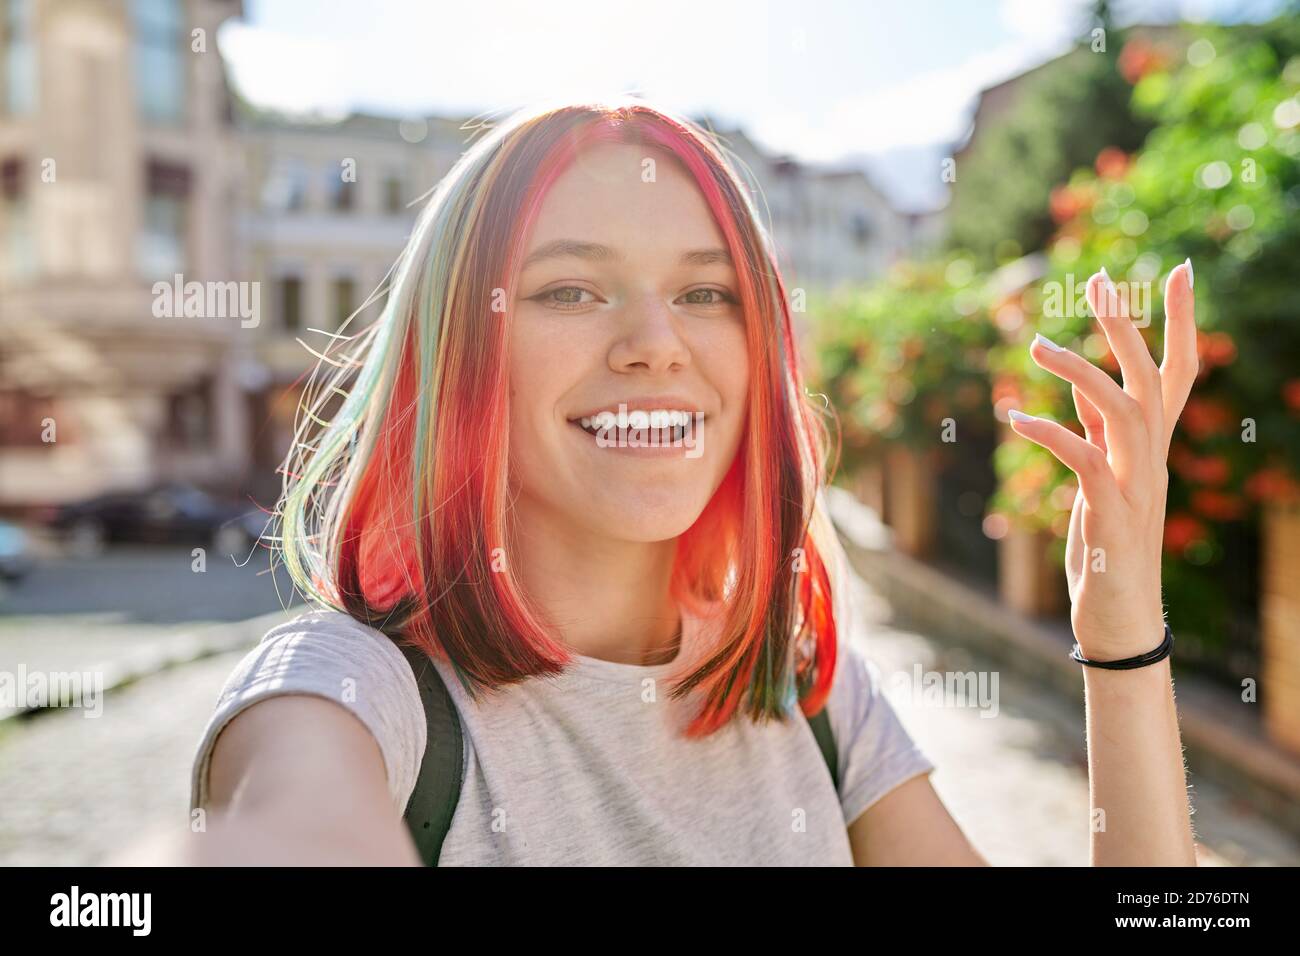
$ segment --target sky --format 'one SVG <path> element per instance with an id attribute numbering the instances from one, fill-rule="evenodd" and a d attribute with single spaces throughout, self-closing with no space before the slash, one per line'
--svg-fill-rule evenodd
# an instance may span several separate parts
<path id="1" fill-rule="evenodd" d="M 1080 0 L 704 0 L 451 0 L 246 0 L 244 18 L 226 23 L 218 39 L 237 89 L 257 105 L 295 112 L 340 115 L 355 110 L 392 114 L 498 115 L 539 98 L 638 91 L 690 115 L 709 114 L 718 126 L 740 125 L 761 147 L 806 161 L 830 165 L 861 164 L 900 208 L 919 209 L 943 204 L 940 177 L 928 174 L 965 134 L 978 91 L 1062 53 L 1086 28 L 1087 3 Z M 1277 6 L 1274 0 L 1116 0 L 1120 21 L 1229 20 L 1261 18 Z"/>

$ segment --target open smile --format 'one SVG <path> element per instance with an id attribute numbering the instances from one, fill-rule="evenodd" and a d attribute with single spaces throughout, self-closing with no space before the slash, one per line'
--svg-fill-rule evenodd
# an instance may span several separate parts
<path id="1" fill-rule="evenodd" d="M 703 425 L 707 416 L 703 412 L 674 409 L 637 410 L 629 411 L 621 405 L 618 412 L 606 410 L 568 420 L 569 425 L 582 434 L 585 440 L 598 449 L 644 457 L 699 457 L 702 451 Z"/>

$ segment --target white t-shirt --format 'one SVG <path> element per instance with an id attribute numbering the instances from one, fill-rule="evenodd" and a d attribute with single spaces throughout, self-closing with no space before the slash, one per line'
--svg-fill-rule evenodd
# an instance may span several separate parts
<path id="1" fill-rule="evenodd" d="M 446 661 L 435 661 L 459 713 L 465 739 L 465 779 L 439 865 L 853 865 L 846 826 L 895 786 L 935 767 L 909 736 L 881 689 L 879 672 L 850 641 L 842 638 L 828 708 L 838 752 L 838 794 L 808 723 L 798 712 L 787 720 L 756 724 L 742 714 L 708 738 L 690 740 L 679 734 L 693 712 L 687 702 L 672 700 L 663 679 L 673 665 L 635 666 L 579 656 L 559 677 L 533 678 L 471 701 Z M 191 808 L 206 806 L 210 752 L 224 724 L 254 702 L 279 694 L 310 694 L 337 701 L 357 715 L 374 736 L 382 752 L 395 813 L 403 814 L 426 748 L 426 722 L 417 686 L 407 660 L 389 637 L 341 613 L 316 609 L 271 630 L 231 673 L 200 742 L 193 767 Z M 698 639 L 709 622 L 683 613 L 682 649 Z"/>

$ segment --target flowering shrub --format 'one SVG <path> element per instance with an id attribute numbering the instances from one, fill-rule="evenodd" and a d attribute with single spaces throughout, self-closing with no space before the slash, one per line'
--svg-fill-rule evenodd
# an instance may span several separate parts
<path id="1" fill-rule="evenodd" d="M 840 418 L 842 446 L 841 471 L 850 473 L 877 453 L 884 442 L 899 442 L 920 448 L 934 448 L 941 440 L 948 421 L 954 430 L 988 427 L 989 388 L 986 367 L 988 350 L 996 338 L 986 316 L 972 263 L 966 257 L 954 256 L 941 261 L 899 264 L 887 278 L 865 288 L 841 292 L 814 305 L 811 388 L 825 393 Z"/>
<path id="2" fill-rule="evenodd" d="M 1155 355 L 1160 356 L 1161 300 L 1168 271 L 1189 256 L 1195 266 L 1200 375 L 1172 440 L 1166 536 L 1166 593 L 1172 621 L 1209 635 L 1229 628 L 1230 604 L 1213 571 L 1224 559 L 1226 542 L 1252 529 L 1264 501 L 1300 501 L 1300 292 L 1296 280 L 1300 250 L 1300 23 L 1284 18 L 1268 25 L 1198 31 L 1180 56 L 1148 46 L 1120 53 L 1120 70 L 1135 84 L 1132 107 L 1157 125 L 1135 155 L 1103 147 L 1092 169 L 1078 171 L 1051 193 L 1050 212 L 1058 229 L 1049 244 L 1046 281 L 1020 291 L 1011 303 L 1025 320 L 1000 323 L 1006 343 L 991 359 L 995 403 L 1074 422 L 1069 386 L 1037 368 L 1027 355 L 1035 330 L 1117 372 L 1117 365 L 1082 299 L 1082 283 L 1101 266 L 1107 267 Z M 1073 489 L 1072 476 L 1039 447 L 1016 440 L 1002 447 L 996 463 L 1003 483 L 993 508 L 1009 517 L 1064 534 L 1067 526 L 1055 508 Z"/>

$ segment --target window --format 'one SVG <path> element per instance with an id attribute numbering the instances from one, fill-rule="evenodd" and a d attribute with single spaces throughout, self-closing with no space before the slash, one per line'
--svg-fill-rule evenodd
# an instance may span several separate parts
<path id="1" fill-rule="evenodd" d="M 864 212 L 858 211 L 850 215 L 850 232 L 855 243 L 859 246 L 864 246 L 868 244 L 872 231 L 869 217 Z"/>
<path id="2" fill-rule="evenodd" d="M 383 185 L 383 197 L 384 211 L 389 214 L 400 214 L 404 211 L 402 179 L 396 175 L 390 175 L 385 178 Z"/>
<path id="3" fill-rule="evenodd" d="M 339 277 L 334 280 L 334 329 L 341 328 L 346 321 L 356 309 L 356 281 L 350 277 Z"/>
<path id="4" fill-rule="evenodd" d="M 52 395 L 36 393 L 22 389 L 0 391 L 0 447 L 36 448 L 41 447 L 54 448 L 54 443 L 45 442 L 46 432 L 45 419 L 55 419 L 58 443 L 64 445 L 75 443 L 76 435 L 69 416 Z"/>
<path id="5" fill-rule="evenodd" d="M 0 62 L 3 66 L 3 73 L 0 77 L 0 89 L 4 95 L 0 99 L 4 112 L 16 115 L 31 113 L 35 107 L 36 91 L 36 64 L 33 40 L 33 0 L 0 0 L 3 7 L 0 31 L 4 43 L 0 44 Z"/>
<path id="6" fill-rule="evenodd" d="M 135 78 L 137 101 L 142 116 L 151 121 L 170 123 L 180 122 L 183 114 L 186 96 L 185 55 L 183 13 L 180 0 L 133 0 L 132 5 L 135 51 Z"/>
<path id="7" fill-rule="evenodd" d="M 3 229 L 0 239 L 0 276 L 10 280 L 28 278 L 36 272 L 37 265 L 35 244 L 33 240 L 30 207 L 23 179 L 23 164 L 18 158 L 9 158 L 0 163 L 0 225 Z"/>
<path id="8" fill-rule="evenodd" d="M 282 212 L 300 211 L 306 207 L 307 175 L 305 167 L 299 160 L 288 158 L 278 160 L 268 176 L 262 191 L 262 204 L 268 211 Z"/>
<path id="9" fill-rule="evenodd" d="M 279 292 L 278 297 L 282 326 L 289 331 L 297 331 L 301 329 L 302 323 L 302 279 L 297 276 L 284 276 L 279 279 Z"/>
<path id="10" fill-rule="evenodd" d="M 195 385 L 167 396 L 166 441 L 170 447 L 185 450 L 196 450 L 208 447 L 213 440 L 213 418 L 212 383 L 209 378 L 204 378 Z"/>
<path id="11" fill-rule="evenodd" d="M 146 180 L 143 216 L 143 228 L 138 245 L 138 265 L 143 276 L 151 280 L 184 272 L 186 257 L 187 204 L 191 186 L 190 173 L 188 167 L 151 158 L 146 165 Z"/>
<path id="12" fill-rule="evenodd" d="M 331 168 L 326 172 L 326 189 L 330 199 L 330 206 L 334 211 L 347 212 L 355 209 L 356 189 L 356 182 L 343 179 L 343 172 L 341 168 Z"/>

